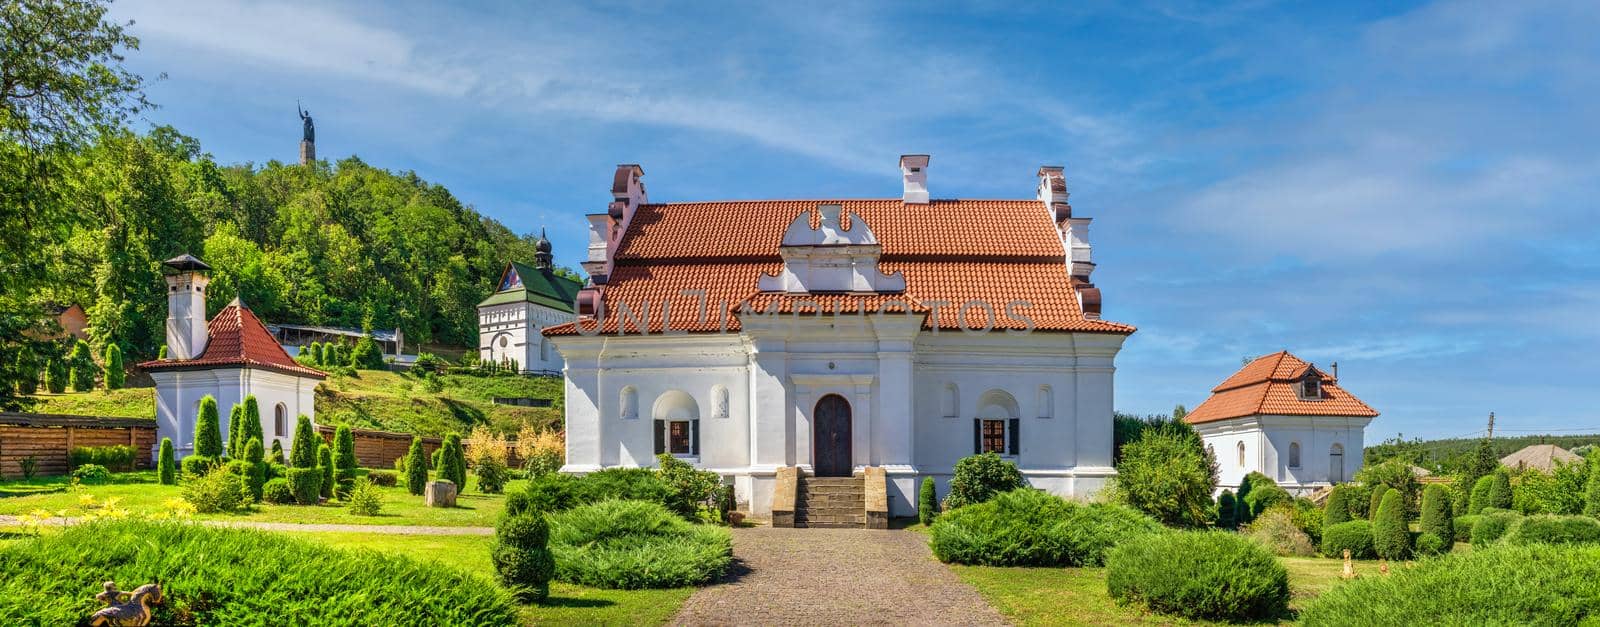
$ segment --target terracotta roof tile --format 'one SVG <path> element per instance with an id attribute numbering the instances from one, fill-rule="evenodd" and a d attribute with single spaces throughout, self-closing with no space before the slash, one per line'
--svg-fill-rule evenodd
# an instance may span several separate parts
<path id="1" fill-rule="evenodd" d="M 1314 370 L 1321 380 L 1319 399 L 1300 399 L 1296 387 L 1310 365 L 1284 350 L 1253 360 L 1213 389 L 1213 395 L 1186 415 L 1185 422 L 1195 424 L 1254 415 L 1296 415 L 1376 417 L 1378 412 L 1338 386 L 1336 380 L 1319 370 Z"/>
<path id="2" fill-rule="evenodd" d="M 208 340 L 205 351 L 198 358 L 187 360 L 156 360 L 140 363 L 139 367 L 145 370 L 174 370 L 232 366 L 264 369 L 283 373 L 320 379 L 326 378 L 326 373 L 301 365 L 288 355 L 257 317 L 236 299 L 207 323 Z"/>

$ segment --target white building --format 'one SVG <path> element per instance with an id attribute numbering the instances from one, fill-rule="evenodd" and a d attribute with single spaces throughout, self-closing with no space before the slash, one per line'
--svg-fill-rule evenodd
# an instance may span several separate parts
<path id="1" fill-rule="evenodd" d="M 156 389 L 157 438 L 172 438 L 178 459 L 192 454 L 199 403 L 208 394 L 217 400 L 221 431 L 226 439 L 232 407 L 253 393 L 261 414 L 252 418 L 260 420 L 269 450 L 274 438 L 289 452 L 297 417 L 302 414 L 315 419 L 314 388 L 327 374 L 298 364 L 287 354 L 257 317 L 237 298 L 208 322 L 205 317 L 209 266 L 187 254 L 163 263 L 168 292 L 167 358 L 138 364 L 153 377 Z"/>
<path id="2" fill-rule="evenodd" d="M 576 296 L 583 284 L 555 272 L 552 264 L 551 245 L 542 233 L 536 244 L 536 265 L 532 267 L 518 263 L 508 263 L 502 274 L 496 291 L 478 305 L 480 336 L 479 359 L 486 362 L 503 363 L 515 362 L 521 371 L 555 373 L 562 369 L 562 356 L 541 333 L 542 329 L 572 321 Z"/>
<path id="3" fill-rule="evenodd" d="M 1349 481 L 1362 464 L 1364 429 L 1379 413 L 1337 385 L 1337 380 L 1284 350 L 1253 360 L 1212 390 L 1213 394 L 1185 417 L 1213 452 L 1219 465 L 1219 488 L 1237 489 L 1246 473 L 1261 472 L 1295 495 L 1332 484 Z"/>
<path id="4" fill-rule="evenodd" d="M 797 467 L 804 475 L 847 477 L 877 466 L 886 472 L 891 515 L 913 514 L 916 487 L 922 476 L 936 477 L 943 495 L 954 463 L 978 451 L 994 451 L 1019 465 L 1030 484 L 1063 495 L 1087 497 L 1111 477 L 1114 358 L 1133 327 L 1099 319 L 1100 294 L 1090 281 L 1089 218 L 1073 217 L 1060 167 L 1040 168 L 1036 197 L 1024 200 L 930 200 L 926 184 L 927 155 L 902 156 L 903 197 L 871 200 L 806 200 L 649 203 L 637 164 L 618 166 L 607 213 L 590 215 L 589 284 L 578 296 L 578 322 L 545 330 L 565 359 L 567 472 L 654 465 L 654 455 L 664 451 L 731 478 L 741 507 L 760 516 L 770 512 L 778 468 Z"/>

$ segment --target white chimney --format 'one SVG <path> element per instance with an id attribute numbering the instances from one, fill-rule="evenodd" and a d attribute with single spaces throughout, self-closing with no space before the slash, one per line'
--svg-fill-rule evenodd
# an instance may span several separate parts
<path id="1" fill-rule="evenodd" d="M 1071 208 L 1068 202 L 1069 195 L 1064 177 L 1064 168 L 1060 166 L 1041 166 L 1038 171 L 1039 184 L 1036 191 L 1037 197 L 1051 213 L 1054 220 L 1058 223 L 1071 216 Z"/>
<path id="2" fill-rule="evenodd" d="M 929 195 L 927 187 L 926 171 L 931 156 L 923 154 L 924 155 L 902 155 L 899 159 L 903 177 L 903 202 L 907 204 L 929 204 Z"/>
<path id="3" fill-rule="evenodd" d="M 169 314 L 166 322 L 167 358 L 174 360 L 186 360 L 198 358 L 205 350 L 208 342 L 205 295 L 205 290 L 209 282 L 209 266 L 193 256 L 186 254 L 163 262 L 164 278 L 169 288 L 168 295 Z"/>

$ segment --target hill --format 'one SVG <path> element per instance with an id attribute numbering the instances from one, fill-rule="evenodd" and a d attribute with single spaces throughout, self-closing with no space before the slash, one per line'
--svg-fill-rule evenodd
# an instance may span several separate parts
<path id="1" fill-rule="evenodd" d="M 1417 439 L 1406 441 L 1391 438 L 1381 444 L 1365 447 L 1364 460 L 1367 465 L 1398 457 L 1436 473 L 1453 473 L 1465 467 L 1481 442 L 1482 438 L 1454 438 L 1437 440 L 1423 440 Z M 1494 438 L 1491 443 L 1496 459 L 1526 447 L 1535 444 L 1553 444 L 1569 450 L 1600 444 L 1600 433 L 1572 435 L 1532 435 Z"/>
<path id="2" fill-rule="evenodd" d="M 438 436 L 454 431 L 465 434 L 477 425 L 486 425 L 504 434 L 515 434 L 523 424 L 560 430 L 563 412 L 563 383 L 559 377 L 482 377 L 452 374 L 439 377 L 443 387 L 436 394 L 426 391 L 424 381 L 388 371 L 358 371 L 357 376 L 331 375 L 316 391 L 317 423 Z M 34 412 L 121 417 L 153 418 L 154 412 L 154 387 L 95 391 L 85 393 L 40 394 Z M 527 397 L 553 400 L 550 408 L 540 408 L 493 404 L 494 397 Z"/>

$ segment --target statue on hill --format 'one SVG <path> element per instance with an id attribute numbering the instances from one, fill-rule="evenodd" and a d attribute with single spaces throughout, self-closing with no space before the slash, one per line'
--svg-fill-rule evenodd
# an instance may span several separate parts
<path id="1" fill-rule="evenodd" d="M 315 142 L 315 132 L 314 121 L 308 111 L 301 109 L 297 100 L 297 110 L 303 125 L 303 142 Z"/>

